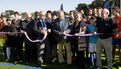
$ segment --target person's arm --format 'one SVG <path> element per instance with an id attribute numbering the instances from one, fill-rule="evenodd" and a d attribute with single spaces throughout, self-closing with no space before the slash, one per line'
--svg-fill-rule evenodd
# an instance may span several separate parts
<path id="1" fill-rule="evenodd" d="M 96 28 L 94 34 L 97 34 L 98 32 L 98 28 L 99 24 L 98 23 L 99 19 L 97 17 L 96 24 Z"/>
<path id="2" fill-rule="evenodd" d="M 97 33 L 98 28 L 96 28 L 93 34 L 94 34 L 96 37 Z"/>
<path id="3" fill-rule="evenodd" d="M 20 32 L 23 32 L 21 33 L 25 32 L 25 21 L 21 21 L 20 26 Z"/>
<path id="4" fill-rule="evenodd" d="M 41 33 L 45 34 L 46 32 L 46 30 L 43 30 L 42 27 L 41 28 L 40 26 L 38 30 L 38 26 L 37 24 L 34 24 L 33 31 L 35 33 L 40 33 L 41 35 Z"/>
<path id="5" fill-rule="evenodd" d="M 10 27 L 9 26 L 9 31 L 7 32 L 11 32 L 7 34 L 10 36 L 15 36 L 17 34 L 12 32 L 16 32 L 13 30 L 14 28 L 12 23 Z"/>
<path id="6" fill-rule="evenodd" d="M 58 33 L 61 31 L 58 30 L 57 19 L 53 22 L 52 27 L 52 29 L 55 34 L 58 35 L 62 33 Z"/>

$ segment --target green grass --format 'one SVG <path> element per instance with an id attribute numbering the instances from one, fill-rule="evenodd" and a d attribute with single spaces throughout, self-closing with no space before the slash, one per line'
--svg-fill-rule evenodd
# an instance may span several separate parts
<path id="1" fill-rule="evenodd" d="M 25 68 L 21 68 L 8 66 L 4 66 L 0 65 L 0 69 L 27 69 Z M 11 63 L 0 62 L 0 64 L 7 64 L 14 65 Z M 21 66 L 22 66 L 22 65 L 21 64 Z"/>
<path id="2" fill-rule="evenodd" d="M 57 62 L 50 64 L 44 63 L 42 66 L 43 69 L 77 69 L 76 63 L 75 61 L 71 67 L 66 64 L 67 63 L 62 64 L 58 64 L 58 62 Z M 118 53 L 119 53 L 117 48 L 116 51 L 115 62 L 111 65 L 113 65 L 113 69 L 118 69 L 119 56 Z M 7 64 L 14 65 L 13 63 L 13 59 L 12 57 L 11 61 L 7 62 L 4 62 L 5 60 L 3 55 L 1 53 L 0 56 L 0 64 Z M 102 52 L 102 56 L 101 54 L 102 58 L 103 69 L 107 69 L 107 64 L 105 60 L 105 56 L 103 50 Z M 36 67 L 37 64 L 35 62 L 34 64 L 32 60 L 30 64 L 31 65 L 25 65 L 25 63 L 21 64 L 17 64 L 17 65 L 22 66 L 32 67 Z M 24 68 L 20 68 L 14 67 L 4 66 L 0 65 L 0 69 L 26 69 Z M 86 69 L 90 69 L 88 64 L 86 64 Z"/>

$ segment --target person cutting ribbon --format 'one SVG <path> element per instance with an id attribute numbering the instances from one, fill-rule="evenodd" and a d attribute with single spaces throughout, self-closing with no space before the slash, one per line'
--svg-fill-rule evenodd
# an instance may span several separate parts
<path id="1" fill-rule="evenodd" d="M 26 18 L 22 23 L 22 28 L 21 33 L 22 31 L 25 35 L 24 39 L 25 43 L 25 62 L 26 60 L 25 64 L 29 64 L 31 59 L 32 58 L 34 57 L 30 57 L 35 54 L 35 51 L 33 51 L 35 47 L 33 42 L 35 41 L 33 41 L 34 37 L 33 33 L 34 23 L 35 23 L 33 19 L 32 18 L 31 14 L 30 13 L 26 13 Z M 33 52 L 34 52 L 34 53 L 33 54 Z"/>
<path id="2" fill-rule="evenodd" d="M 35 36 L 35 39 L 43 39 L 45 33 L 46 35 L 47 33 L 47 29 L 46 24 L 44 20 L 45 20 L 45 12 L 44 11 L 40 11 L 40 21 L 36 23 L 35 24 L 34 29 L 33 27 L 33 32 Z M 39 67 L 41 67 L 41 65 L 43 62 L 42 55 L 43 57 L 45 46 L 45 41 L 46 39 L 40 42 L 37 42 L 35 43 L 37 47 L 37 55 L 38 61 L 37 62 Z"/>
<path id="3" fill-rule="evenodd" d="M 59 11 L 59 18 L 55 19 L 54 23 L 53 24 L 53 29 L 54 33 L 57 35 L 57 42 L 58 42 L 57 46 L 60 47 L 58 49 L 59 53 L 58 51 L 58 57 L 59 63 L 63 63 L 63 45 L 66 46 L 67 58 L 67 64 L 70 64 L 68 65 L 72 64 L 71 55 L 71 50 L 69 37 L 65 36 L 63 36 L 63 33 L 70 33 L 70 32 L 72 28 L 72 23 L 70 23 L 69 19 L 65 17 L 64 16 L 64 12 L 63 11 Z"/>

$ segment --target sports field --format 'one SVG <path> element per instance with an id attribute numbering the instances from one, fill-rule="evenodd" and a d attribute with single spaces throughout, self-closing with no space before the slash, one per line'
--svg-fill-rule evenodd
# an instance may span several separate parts
<path id="1" fill-rule="evenodd" d="M 66 63 L 60 64 L 59 65 L 57 61 L 55 62 L 50 64 L 44 63 L 41 68 L 36 66 L 38 64 L 34 63 L 34 61 L 30 61 L 32 62 L 28 65 L 27 66 L 23 60 L 23 63 L 21 64 L 14 65 L 13 62 L 13 58 L 10 58 L 12 59 L 8 62 L 5 62 L 5 60 L 3 54 L 4 53 L 0 53 L 0 69 L 40 69 L 38 68 L 42 69 L 40 68 L 45 69 L 77 69 L 76 62 L 73 62 L 72 66 L 68 66 Z M 116 60 L 113 64 L 113 69 L 118 69 L 119 56 L 118 55 L 118 49 L 116 49 Z M 102 50 L 102 59 L 103 69 L 107 69 L 107 65 L 106 67 L 107 64 L 105 60 L 105 56 Z M 88 64 L 84 63 L 86 64 L 86 69 L 90 69 Z"/>

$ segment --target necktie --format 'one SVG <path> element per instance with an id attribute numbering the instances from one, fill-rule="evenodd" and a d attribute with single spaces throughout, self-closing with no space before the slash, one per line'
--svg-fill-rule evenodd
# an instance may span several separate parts
<path id="1" fill-rule="evenodd" d="M 44 30 L 47 30 L 45 22 L 42 20 L 42 23 L 41 23 Z"/>

